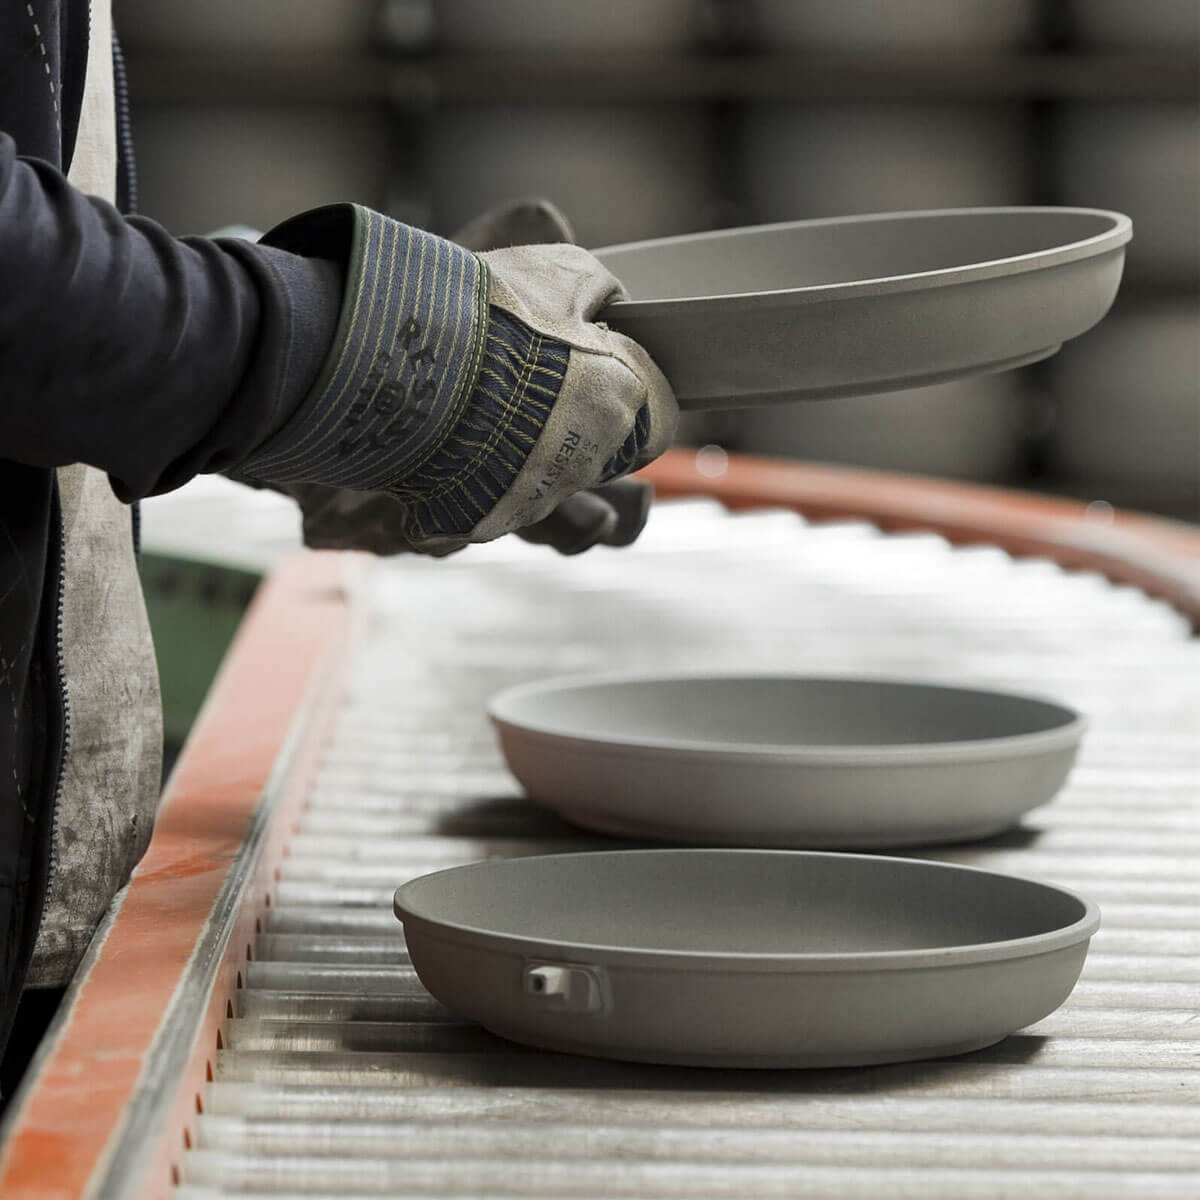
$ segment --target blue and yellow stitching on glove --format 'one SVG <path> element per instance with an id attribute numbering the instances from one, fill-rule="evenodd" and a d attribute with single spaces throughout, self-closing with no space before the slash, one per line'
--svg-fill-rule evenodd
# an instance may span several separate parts
<path id="1" fill-rule="evenodd" d="M 292 420 L 239 468 L 239 475 L 280 485 L 297 494 L 330 488 L 356 493 L 376 511 L 382 496 L 394 500 L 397 531 L 406 547 L 441 554 L 542 521 L 567 497 L 625 474 L 663 452 L 674 433 L 678 412 L 669 385 L 641 347 L 595 320 L 607 303 L 621 295 L 619 282 L 586 250 L 563 244 L 512 247 L 475 255 L 461 246 L 355 206 L 340 206 L 340 220 L 350 211 L 354 226 L 341 319 L 335 343 L 313 393 Z M 327 509 L 347 517 L 355 505 L 349 494 Z"/>

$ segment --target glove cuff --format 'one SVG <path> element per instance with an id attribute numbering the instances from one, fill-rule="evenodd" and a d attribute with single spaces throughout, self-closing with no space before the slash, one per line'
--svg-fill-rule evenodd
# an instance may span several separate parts
<path id="1" fill-rule="evenodd" d="M 264 242 L 300 253 L 329 252 L 331 242 L 349 243 L 344 298 L 332 348 L 310 394 L 290 421 L 237 468 L 237 476 L 280 483 L 316 483 L 359 490 L 382 490 L 417 473 L 437 455 L 448 436 L 458 426 L 480 371 L 488 312 L 489 278 L 487 265 L 460 246 L 357 205 L 336 205 L 297 217 L 267 235 Z"/>
<path id="2" fill-rule="evenodd" d="M 400 483 L 387 490 L 406 507 L 406 536 L 415 543 L 433 536 L 464 536 L 482 521 L 509 489 L 538 440 L 562 389 L 571 349 L 562 342 L 539 333 L 508 312 L 492 306 L 479 375 L 458 421 L 438 449 Z"/>

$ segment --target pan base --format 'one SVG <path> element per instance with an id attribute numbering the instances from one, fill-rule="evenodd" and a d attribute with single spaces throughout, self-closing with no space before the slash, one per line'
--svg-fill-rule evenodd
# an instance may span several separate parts
<path id="1" fill-rule="evenodd" d="M 971 1053 L 1002 1042 L 1007 1034 L 967 1042 L 855 1052 L 849 1051 L 770 1055 L 719 1054 L 643 1052 L 632 1048 L 600 1046 L 538 1035 L 489 1023 L 484 1026 L 492 1033 L 505 1039 L 538 1049 L 587 1057 L 656 1065 L 732 1069 L 831 1069 L 880 1065 L 952 1057 Z"/>
<path id="2" fill-rule="evenodd" d="M 676 826 L 657 826 L 651 822 L 632 821 L 625 822 L 591 813 L 583 814 L 543 799 L 538 802 L 554 810 L 567 822 L 582 829 L 628 840 L 647 840 L 693 846 L 834 850 L 882 850 L 906 847 L 943 845 L 982 840 L 997 836 L 1013 828 L 1020 821 L 1020 813 L 999 823 L 993 821 L 978 825 L 959 824 L 891 832 L 868 832 L 860 835 L 845 831 L 822 834 L 797 829 L 748 833 L 743 829 L 725 829 L 702 833 L 683 830 Z"/>
<path id="3" fill-rule="evenodd" d="M 1001 373 L 1036 363 L 1053 356 L 1061 349 L 1062 343 L 1056 343 L 1031 352 L 968 366 L 865 381 L 788 391 L 754 393 L 749 392 L 726 396 L 700 396 L 682 395 L 677 398 L 683 411 L 724 410 L 745 407 L 757 407 L 875 395 L 936 385 L 982 375 Z"/>

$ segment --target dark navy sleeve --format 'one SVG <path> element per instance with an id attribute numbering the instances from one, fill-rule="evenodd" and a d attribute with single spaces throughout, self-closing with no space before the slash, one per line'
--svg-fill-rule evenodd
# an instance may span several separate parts
<path id="1" fill-rule="evenodd" d="M 280 246 L 198 238 L 174 238 L 148 218 L 122 217 L 113 206 L 79 192 L 49 163 L 18 157 L 13 140 L 0 132 L 0 458 L 43 468 L 81 461 L 108 472 L 118 495 L 127 501 L 177 487 L 198 473 L 232 471 L 288 423 L 311 393 L 334 342 L 342 302 L 351 237 L 330 225 L 300 253 Z"/>

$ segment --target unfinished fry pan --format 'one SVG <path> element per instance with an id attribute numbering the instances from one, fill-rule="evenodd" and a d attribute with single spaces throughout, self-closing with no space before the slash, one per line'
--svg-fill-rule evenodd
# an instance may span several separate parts
<path id="1" fill-rule="evenodd" d="M 1023 207 L 924 211 L 793 222 L 612 246 L 595 253 L 622 280 L 631 298 L 606 308 L 604 320 L 643 344 L 664 370 L 685 409 L 708 409 L 886 392 L 1021 366 L 1047 357 L 1101 320 L 1115 299 L 1133 226 L 1121 213 L 1081 208 Z"/>
<path id="2" fill-rule="evenodd" d="M 397 889 L 394 908 L 405 927 L 409 953 L 423 984 L 443 1003 L 508 1039 L 560 1051 L 656 1063 L 737 1067 L 834 1067 L 948 1056 L 982 1048 L 1044 1017 L 1065 1001 L 1079 975 L 1100 915 L 1093 904 L 1061 888 L 975 869 L 906 859 L 805 852 L 694 849 L 584 853 L 482 862 L 426 875 Z"/>
<path id="3" fill-rule="evenodd" d="M 1084 718 L 1062 705 L 1026 696 L 917 682 L 777 676 L 608 675 L 532 683 L 502 692 L 488 708 L 510 767 L 531 798 L 579 825 L 610 834 L 678 843 L 846 849 L 895 847 L 972 839 L 1001 832 L 1024 813 L 1050 800 L 1066 780 L 1084 731 Z"/>

